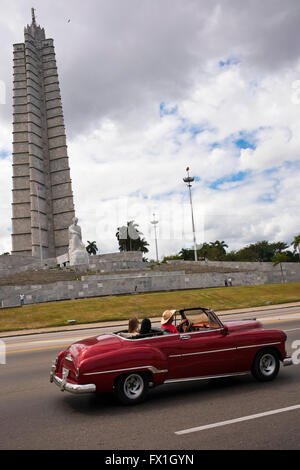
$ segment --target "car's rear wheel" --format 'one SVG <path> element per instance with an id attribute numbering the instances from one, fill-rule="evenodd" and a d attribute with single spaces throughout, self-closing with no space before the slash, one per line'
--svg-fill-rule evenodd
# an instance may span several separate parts
<path id="1" fill-rule="evenodd" d="M 278 374 L 280 366 L 280 362 L 277 354 L 275 350 L 269 349 L 265 349 L 258 352 L 254 360 L 252 368 L 252 373 L 255 378 L 261 382 L 274 380 Z"/>
<path id="2" fill-rule="evenodd" d="M 149 386 L 149 380 L 147 374 L 134 372 L 129 374 L 120 376 L 117 380 L 115 384 L 114 391 L 116 397 L 122 404 L 129 405 L 138 403 L 142 402 L 145 398 L 148 392 Z"/>

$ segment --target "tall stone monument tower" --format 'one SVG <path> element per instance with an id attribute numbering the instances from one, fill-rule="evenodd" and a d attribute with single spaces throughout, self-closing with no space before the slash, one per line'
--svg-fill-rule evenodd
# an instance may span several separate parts
<path id="1" fill-rule="evenodd" d="M 14 44 L 14 64 L 13 163 L 12 243 L 12 254 L 30 255 L 44 259 L 58 256 L 68 251 L 68 228 L 75 216 L 63 114 L 53 39 L 46 39 L 45 30 L 36 24 L 35 13 L 32 8 L 32 23 L 24 28 L 25 42 Z"/>

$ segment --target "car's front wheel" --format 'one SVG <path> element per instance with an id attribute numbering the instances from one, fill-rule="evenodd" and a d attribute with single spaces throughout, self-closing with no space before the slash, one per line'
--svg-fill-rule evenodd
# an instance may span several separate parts
<path id="1" fill-rule="evenodd" d="M 117 399 L 122 403 L 126 405 L 134 404 L 139 403 L 144 400 L 148 392 L 149 384 L 148 375 L 141 373 L 134 372 L 129 374 L 120 376 L 116 381 L 114 389 L 114 393 Z"/>
<path id="2" fill-rule="evenodd" d="M 277 375 L 279 371 L 280 366 L 280 362 L 278 356 L 274 350 L 270 349 L 266 349 L 261 351 L 257 354 L 253 363 L 252 369 L 252 373 L 255 378 L 260 381 L 270 381 L 274 379 Z"/>

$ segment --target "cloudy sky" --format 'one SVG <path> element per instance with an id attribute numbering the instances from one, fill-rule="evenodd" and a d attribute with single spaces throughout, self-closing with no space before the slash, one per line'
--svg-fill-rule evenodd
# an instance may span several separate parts
<path id="1" fill-rule="evenodd" d="M 154 234 L 151 222 L 154 212 L 159 222 L 159 256 L 171 254 L 192 245 L 192 231 L 188 192 L 183 180 L 188 165 L 195 180 L 192 190 L 198 243 L 225 239 L 231 250 L 264 239 L 290 243 L 295 235 L 300 233 L 299 212 L 300 144 L 300 4 L 298 0 L 159 0 L 53 0 L 49 2 L 38 0 L 0 0 L 0 253 L 11 250 L 12 90 L 12 43 L 23 42 L 23 28 L 31 19 L 30 7 L 36 7 L 37 23 L 46 28 L 46 37 L 54 38 L 58 63 L 76 211 L 83 233 L 83 240 L 96 240 L 101 253 L 117 251 L 116 228 L 134 218 L 150 245 L 150 258 L 155 256 Z"/>

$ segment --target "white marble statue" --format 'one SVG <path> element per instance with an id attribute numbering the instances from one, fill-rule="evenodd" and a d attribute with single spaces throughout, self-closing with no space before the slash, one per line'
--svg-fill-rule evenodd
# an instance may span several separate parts
<path id="1" fill-rule="evenodd" d="M 69 228 L 69 260 L 70 266 L 78 265 L 83 264 L 89 264 L 89 256 L 83 243 L 82 240 L 81 228 L 77 224 L 78 220 L 75 216 L 72 220 L 73 224 Z"/>

